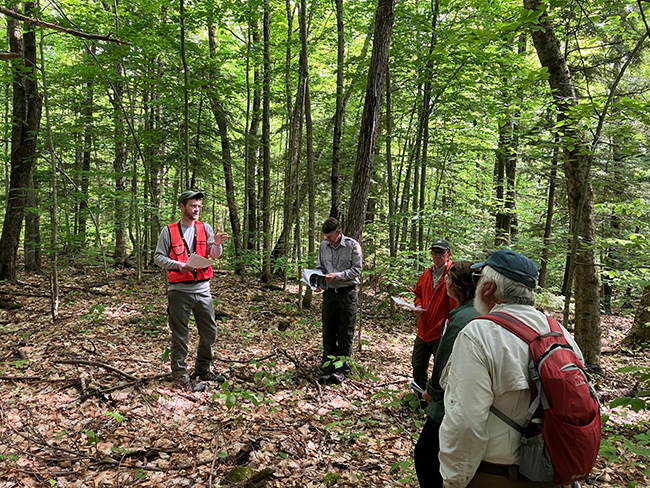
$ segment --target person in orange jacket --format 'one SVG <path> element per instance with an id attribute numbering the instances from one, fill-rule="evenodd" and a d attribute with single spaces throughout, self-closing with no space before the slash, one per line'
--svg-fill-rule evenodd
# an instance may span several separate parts
<path id="1" fill-rule="evenodd" d="M 433 262 L 433 266 L 424 271 L 418 280 L 414 290 L 415 296 L 415 311 L 419 316 L 417 334 L 414 343 L 412 356 L 413 378 L 415 383 L 424 390 L 428 379 L 428 369 L 431 357 L 435 355 L 444 326 L 450 317 L 450 311 L 457 306 L 456 300 L 448 296 L 445 281 L 445 276 L 452 263 L 450 245 L 446 240 L 438 239 L 433 242 L 430 248 Z"/>

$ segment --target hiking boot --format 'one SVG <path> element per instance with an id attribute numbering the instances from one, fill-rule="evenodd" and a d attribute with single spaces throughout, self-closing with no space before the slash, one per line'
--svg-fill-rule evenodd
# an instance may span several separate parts
<path id="1" fill-rule="evenodd" d="M 197 377 L 202 381 L 211 381 L 216 382 L 221 384 L 224 383 L 225 379 L 222 375 L 213 373 L 214 372 L 209 371 L 208 372 L 197 375 L 194 376 Z"/>
<path id="2" fill-rule="evenodd" d="M 330 374 L 323 374 L 323 375 L 319 377 L 318 382 L 321 384 L 325 384 L 329 382 L 330 380 Z"/>
<path id="3" fill-rule="evenodd" d="M 197 383 L 191 380 L 187 373 L 177 377 L 173 380 L 176 387 L 192 392 L 203 392 L 206 388 L 205 384 L 201 383 Z"/>

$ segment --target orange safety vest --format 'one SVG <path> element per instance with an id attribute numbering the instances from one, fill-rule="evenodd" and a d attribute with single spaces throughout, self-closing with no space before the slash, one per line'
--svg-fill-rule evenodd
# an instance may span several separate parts
<path id="1" fill-rule="evenodd" d="M 169 258 L 181 262 L 187 262 L 189 258 L 190 252 L 181 232 L 181 226 L 180 221 L 167 226 L 169 230 L 171 243 Z M 211 266 L 204 268 L 197 268 L 191 272 L 183 273 L 177 270 L 167 270 L 167 274 L 169 283 L 191 283 L 205 281 L 209 280 L 213 275 Z M 207 258 L 207 238 L 203 222 L 195 221 L 195 232 L 194 241 L 196 254 Z"/>

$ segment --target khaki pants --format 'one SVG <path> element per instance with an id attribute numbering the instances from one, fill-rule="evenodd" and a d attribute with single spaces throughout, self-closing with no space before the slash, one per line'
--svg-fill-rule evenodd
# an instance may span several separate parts
<path id="1" fill-rule="evenodd" d="M 525 479 L 511 479 L 507 477 L 480 472 L 477 472 L 474 477 L 467 486 L 467 488 L 550 488 L 557 488 L 561 485 L 556 485 L 551 482 L 535 482 Z"/>

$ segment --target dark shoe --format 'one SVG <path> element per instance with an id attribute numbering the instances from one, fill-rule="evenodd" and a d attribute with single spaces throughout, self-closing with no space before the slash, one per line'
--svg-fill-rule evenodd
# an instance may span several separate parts
<path id="1" fill-rule="evenodd" d="M 206 388 L 205 384 L 201 383 L 196 383 L 190 379 L 189 374 L 184 374 L 177 377 L 173 380 L 176 387 L 192 392 L 203 392 Z"/>
<path id="2" fill-rule="evenodd" d="M 221 384 L 224 383 L 225 379 L 222 375 L 216 374 L 210 371 L 207 372 L 196 376 L 202 381 L 211 381 L 216 382 Z"/>
<path id="3" fill-rule="evenodd" d="M 321 384 L 325 384 L 329 382 L 330 380 L 330 374 L 322 374 L 324 375 L 320 376 L 318 382 Z"/>
<path id="4" fill-rule="evenodd" d="M 336 372 L 329 376 L 329 383 L 336 384 L 340 384 L 344 381 L 345 377 L 346 376 L 342 373 L 340 372 Z"/>

